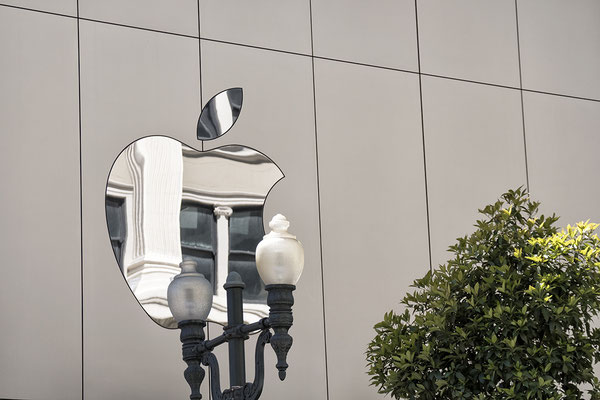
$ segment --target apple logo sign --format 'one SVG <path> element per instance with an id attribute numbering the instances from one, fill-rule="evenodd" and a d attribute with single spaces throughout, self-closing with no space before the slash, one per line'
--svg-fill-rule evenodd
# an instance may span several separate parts
<path id="1" fill-rule="evenodd" d="M 244 320 L 251 323 L 269 315 L 264 285 L 259 276 L 255 262 L 256 246 L 263 236 L 263 207 L 269 191 L 285 175 L 272 160 L 257 150 L 239 145 L 227 145 L 203 152 L 167 136 L 147 136 L 134 141 L 119 154 L 113 164 L 107 180 L 105 204 L 108 232 L 112 248 L 121 272 L 132 293 L 150 318 L 165 328 L 177 328 L 168 306 L 167 288 L 172 278 L 180 272 L 179 262 L 190 259 L 197 262 L 197 269 L 213 284 L 214 296 L 209 321 L 225 324 L 227 320 L 226 294 L 222 286 L 229 272 L 236 271 L 241 275 L 246 287 L 244 291 Z M 217 94 L 204 106 L 198 121 L 196 137 L 200 140 L 211 140 L 221 136 L 233 127 L 241 112 L 243 93 L 242 88 L 231 88 Z"/>

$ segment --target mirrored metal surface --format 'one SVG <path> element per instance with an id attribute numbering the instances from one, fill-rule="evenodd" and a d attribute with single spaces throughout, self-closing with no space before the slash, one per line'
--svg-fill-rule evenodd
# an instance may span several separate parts
<path id="1" fill-rule="evenodd" d="M 226 323 L 226 293 L 222 287 L 229 271 L 238 271 L 246 285 L 244 292 L 244 319 L 250 324 L 268 315 L 264 285 L 257 272 L 255 261 L 256 246 L 264 234 L 262 215 L 265 198 L 272 187 L 283 175 L 279 168 L 267 157 L 254 149 L 240 146 L 226 146 L 202 153 L 168 137 L 150 136 L 131 143 L 116 159 L 109 175 L 106 193 L 106 213 L 109 237 L 118 264 L 132 292 L 149 316 L 163 327 L 173 328 L 177 326 L 167 305 L 167 288 L 173 276 L 179 273 L 179 262 L 189 259 L 197 261 L 199 271 L 212 283 L 214 292 L 213 305 L 208 320 L 222 324 Z"/>
<path id="2" fill-rule="evenodd" d="M 200 140 L 209 140 L 214 139 L 226 133 L 235 123 L 241 111 L 243 96 L 243 92 L 242 88 L 231 88 L 219 93 L 209 100 L 203 109 L 199 118 L 197 128 L 197 138 Z"/>

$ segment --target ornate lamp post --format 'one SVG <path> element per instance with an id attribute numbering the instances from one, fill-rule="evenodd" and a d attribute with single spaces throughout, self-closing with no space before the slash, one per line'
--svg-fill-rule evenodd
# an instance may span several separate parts
<path id="1" fill-rule="evenodd" d="M 168 303 L 181 331 L 183 358 L 188 366 L 183 374 L 191 389 L 190 399 L 201 399 L 200 387 L 205 375 L 202 365 L 209 367 L 211 372 L 211 392 L 214 400 L 255 400 L 260 397 L 264 383 L 264 347 L 269 342 L 277 356 L 277 366 L 280 380 L 285 379 L 287 366 L 286 357 L 292 343 L 292 337 L 287 333 L 293 322 L 292 307 L 294 301 L 292 293 L 302 272 L 304 261 L 304 253 L 301 243 L 287 231 L 289 223 L 283 215 L 278 214 L 271 221 L 269 225 L 272 231 L 257 245 L 256 256 L 257 268 L 268 292 L 267 303 L 270 308 L 269 317 L 252 324 L 243 324 L 243 315 L 242 292 L 245 285 L 237 272 L 230 272 L 224 287 L 227 292 L 228 322 L 223 334 L 211 340 L 205 340 L 204 329 L 208 315 L 211 309 L 213 292 L 212 285 L 198 272 L 194 261 L 185 261 L 180 264 L 182 272 L 173 279 L 168 289 Z M 246 382 L 244 343 L 249 337 L 249 333 L 260 331 L 255 350 L 255 380 L 251 383 Z M 218 360 L 212 351 L 215 347 L 228 342 L 230 388 L 221 391 Z"/>

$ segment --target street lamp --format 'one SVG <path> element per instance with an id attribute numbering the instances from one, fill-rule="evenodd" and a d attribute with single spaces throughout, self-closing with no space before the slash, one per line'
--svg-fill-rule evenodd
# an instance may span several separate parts
<path id="1" fill-rule="evenodd" d="M 292 343 L 292 337 L 287 333 L 293 323 L 292 308 L 294 301 L 292 293 L 302 272 L 304 261 L 304 253 L 301 243 L 288 232 L 289 223 L 283 215 L 277 214 L 269 224 L 271 230 L 258 245 L 256 251 L 256 260 L 258 271 L 268 292 L 267 303 L 270 309 L 268 317 L 251 324 L 243 324 L 243 314 L 242 293 L 245 285 L 238 272 L 230 272 L 224 286 L 227 293 L 227 308 L 228 320 L 222 335 L 210 340 L 205 340 L 204 328 L 212 305 L 213 288 L 203 275 L 196 271 L 196 262 L 188 260 L 180 263 L 181 273 L 175 276 L 168 289 L 168 304 L 181 332 L 183 359 L 188 366 L 183 374 L 191 389 L 190 399 L 201 399 L 200 387 L 205 375 L 202 365 L 209 367 L 211 372 L 211 392 L 214 400 L 255 400 L 260 397 L 264 383 L 264 347 L 269 342 L 277 356 L 277 366 L 280 380 L 285 379 L 287 366 L 286 357 Z M 228 342 L 230 388 L 221 392 L 218 360 L 212 351 L 215 347 Z M 249 338 L 249 334 L 260 331 L 256 344 L 255 357 L 255 380 L 247 384 L 245 376 L 245 363 L 244 342 Z"/>

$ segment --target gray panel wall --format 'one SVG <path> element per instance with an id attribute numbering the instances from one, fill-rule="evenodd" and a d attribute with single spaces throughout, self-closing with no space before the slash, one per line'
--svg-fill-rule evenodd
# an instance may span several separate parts
<path id="1" fill-rule="evenodd" d="M 410 0 L 378 2 L 322 0 L 193 1 L 0 0 L 0 106 L 2 208 L 0 230 L 3 279 L 0 288 L 0 399 L 158 399 L 187 397 L 177 332 L 160 329 L 141 310 L 118 271 L 107 236 L 104 215 L 104 185 L 114 157 L 132 140 L 150 134 L 167 134 L 199 149 L 194 127 L 202 104 L 224 88 L 242 86 L 246 92 L 243 113 L 235 128 L 223 138 L 204 144 L 204 150 L 232 143 L 254 147 L 271 157 L 286 173 L 267 198 L 265 216 L 284 212 L 306 248 L 306 266 L 296 294 L 294 337 L 288 377 L 283 384 L 276 379 L 273 355 L 269 352 L 264 399 L 383 399 L 368 383 L 363 352 L 373 335 L 372 325 L 399 302 L 413 280 L 447 259 L 446 247 L 457 237 L 471 232 L 477 208 L 494 201 L 506 188 L 526 185 L 547 210 L 564 216 L 563 225 L 587 218 L 600 221 L 597 178 L 600 123 L 600 7 L 595 0 L 502 0 L 484 3 L 477 0 Z"/>
<path id="2" fill-rule="evenodd" d="M 164 134 L 189 143 L 194 139 L 194 127 L 200 107 L 198 42 L 194 39 L 81 20 L 80 29 L 81 59 L 81 128 L 83 231 L 83 315 L 84 398 L 89 399 L 139 399 L 179 397 L 185 398 L 187 389 L 181 380 L 181 363 L 177 332 L 161 328 L 144 313 L 124 281 L 107 238 L 104 199 L 107 178 L 113 162 L 122 149 L 137 138 L 152 134 Z"/>
<path id="3" fill-rule="evenodd" d="M 75 19 L 57 17 L 47 14 L 0 7 L 0 139 L 0 205 L 0 252 L 2 256 L 0 288 L 0 398 L 55 399 L 78 399 L 81 395 L 82 352 L 81 347 L 81 245 L 77 56 L 77 25 Z"/>

